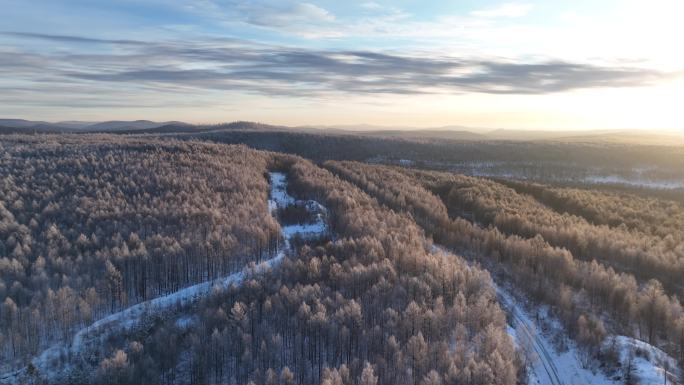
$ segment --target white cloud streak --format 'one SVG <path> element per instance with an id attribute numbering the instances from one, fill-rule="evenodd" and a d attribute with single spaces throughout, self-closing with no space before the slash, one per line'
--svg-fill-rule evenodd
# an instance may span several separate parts
<path id="1" fill-rule="evenodd" d="M 517 18 L 525 16 L 533 9 L 533 5 L 528 3 L 505 3 L 493 8 L 473 11 L 470 14 L 475 17 L 482 18 Z"/>
<path id="2" fill-rule="evenodd" d="M 534 62 L 486 58 L 458 57 L 435 54 L 426 56 L 416 52 L 390 53 L 365 50 L 319 50 L 270 45 L 258 45 L 233 39 L 183 40 L 154 42 L 94 39 L 75 36 L 24 34 L 5 34 L 20 40 L 38 40 L 74 45 L 102 45 L 116 48 L 109 53 L 66 53 L 62 50 L 41 52 L 0 52 L 7 60 L 0 62 L 0 76 L 13 81 L 0 81 L 0 88 L 9 99 L 22 88 L 22 96 L 31 91 L 56 95 L 83 92 L 89 85 L 100 88 L 108 84 L 123 92 L 127 87 L 132 95 L 141 90 L 165 95 L 189 92 L 242 92 L 264 95 L 303 98 L 344 95 L 384 94 L 388 95 L 485 93 L 490 94 L 546 94 L 578 89 L 605 87 L 628 87 L 648 85 L 666 78 L 666 74 L 652 70 L 626 66 L 600 66 L 576 62 L 548 60 Z"/>

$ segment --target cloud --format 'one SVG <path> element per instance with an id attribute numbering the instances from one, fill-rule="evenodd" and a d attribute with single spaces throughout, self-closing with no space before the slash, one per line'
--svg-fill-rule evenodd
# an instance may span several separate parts
<path id="1" fill-rule="evenodd" d="M 365 2 L 360 5 L 361 7 L 362 8 L 370 10 L 377 10 L 382 9 L 382 5 L 376 2 L 371 1 L 369 2 Z"/>
<path id="2" fill-rule="evenodd" d="M 85 43 L 100 44 L 104 43 L 122 45 L 133 45 L 142 44 L 142 43 L 134 40 L 112 39 L 101 39 L 77 36 L 73 36 L 52 34 L 28 33 L 22 32 L 0 31 L 0 35 L 11 37 L 24 38 L 29 38 L 62 42 L 69 43 Z"/>
<path id="3" fill-rule="evenodd" d="M 530 12 L 533 7 L 531 4 L 523 3 L 505 3 L 493 8 L 478 10 L 471 12 L 471 16 L 482 18 L 514 18 L 521 17 L 526 15 Z"/>
<path id="4" fill-rule="evenodd" d="M 292 26 L 295 23 L 317 24 L 333 22 L 335 18 L 333 14 L 321 7 L 310 3 L 298 3 L 282 6 L 247 5 L 241 6 L 246 13 L 245 21 L 254 25 L 266 27 L 276 27 L 280 28 Z"/>
<path id="5" fill-rule="evenodd" d="M 415 52 L 392 53 L 363 50 L 322 50 L 266 45 L 230 39 L 210 39 L 155 42 L 104 40 L 65 36 L 14 34 L 24 39 L 58 40 L 75 44 L 99 44 L 116 46 L 105 53 L 76 54 L 60 52 L 0 52 L 1 56 L 13 59 L 0 62 L 0 76 L 0 80 L 0 86 L 5 98 L 12 98 L 17 87 L 54 98 L 71 100 L 63 95 L 75 96 L 87 89 L 115 89 L 117 94 L 143 92 L 147 95 L 180 95 L 191 93 L 196 95 L 235 92 L 303 98 L 333 95 L 360 94 L 449 94 L 472 93 L 507 94 L 544 94 L 598 87 L 627 87 L 648 85 L 666 78 L 667 74 L 653 70 L 619 65 L 603 66 L 565 61 L 528 62 L 495 58 L 482 59 L 422 54 Z M 137 103 L 134 97 L 129 103 Z"/>
<path id="6" fill-rule="evenodd" d="M 279 1 L 269 0 L 248 1 L 240 0 L 198 0 L 187 5 L 185 9 L 208 20 L 216 22 L 223 26 L 234 27 L 255 27 L 265 29 L 269 29 L 305 37 L 328 37 L 340 35 L 337 33 L 332 33 L 336 19 L 334 14 L 321 6 L 308 2 L 300 2 L 288 0 Z"/>

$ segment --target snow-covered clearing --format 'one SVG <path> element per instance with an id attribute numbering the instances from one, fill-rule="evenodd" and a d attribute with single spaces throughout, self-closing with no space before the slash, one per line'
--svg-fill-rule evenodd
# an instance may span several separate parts
<path id="1" fill-rule="evenodd" d="M 567 351 L 561 352 L 557 351 L 549 339 L 544 333 L 544 329 L 518 302 L 514 296 L 500 286 L 494 284 L 501 304 L 511 316 L 512 320 L 511 330 L 514 338 L 519 347 L 525 351 L 526 355 L 536 357 L 530 369 L 534 373 L 529 384 L 552 385 L 587 385 L 619 384 L 620 382 L 613 381 L 599 371 L 594 372 L 584 367 L 579 350 L 573 342 L 569 340 Z"/>
<path id="2" fill-rule="evenodd" d="M 295 203 L 295 199 L 287 193 L 287 176 L 281 172 L 270 172 L 269 176 L 271 184 L 271 189 L 269 203 L 269 207 L 272 213 L 276 208 L 282 208 Z"/>
<path id="3" fill-rule="evenodd" d="M 567 340 L 567 350 L 561 351 L 556 349 L 543 325 L 552 325 L 553 329 L 564 330 L 559 322 L 549 315 L 545 307 L 533 317 L 508 290 L 494 284 L 501 304 L 512 317 L 513 323 L 508 330 L 522 349 L 533 349 L 533 354 L 539 358 L 532 368 L 534 374 L 529 384 L 603 385 L 610 384 L 624 384 L 624 374 L 631 352 L 635 352 L 632 359 L 632 372 L 634 383 L 643 385 L 664 383 L 664 372 L 666 367 L 668 372 L 668 384 L 676 384 L 679 372 L 678 362 L 658 348 L 632 337 L 622 336 L 609 337 L 604 342 L 604 349 L 613 344 L 620 357 L 621 367 L 610 377 L 597 368 L 589 368 L 583 363 L 587 359 L 573 340 Z M 526 333 L 522 337 L 519 333 Z M 540 322 L 536 321 L 539 316 Z"/>
<path id="4" fill-rule="evenodd" d="M 684 188 L 684 181 L 676 180 L 652 180 L 640 177 L 631 178 L 627 178 L 617 175 L 592 175 L 586 177 L 583 181 L 587 183 L 598 184 L 613 184 L 644 188 L 668 190 L 675 189 L 680 189 Z"/>
<path id="5" fill-rule="evenodd" d="M 308 238 L 317 236 L 323 233 L 326 229 L 326 225 L 322 218 L 318 218 L 316 222 L 311 224 L 295 225 L 283 226 L 283 233 L 286 239 L 291 238 L 297 234 L 304 238 Z"/>
<path id="6" fill-rule="evenodd" d="M 107 316 L 78 331 L 74 336 L 70 345 L 58 343 L 45 350 L 31 361 L 37 372 L 55 378 L 69 370 L 70 366 L 60 365 L 63 356 L 79 357 L 84 355 L 90 346 L 104 340 L 107 336 L 124 334 L 134 329 L 145 315 L 167 313 L 191 305 L 212 292 L 241 284 L 246 278 L 265 273 L 274 268 L 281 262 L 290 246 L 290 240 L 296 234 L 306 237 L 321 235 L 328 230 L 324 216 L 327 211 L 319 202 L 309 201 L 306 206 L 316 210 L 316 222 L 312 224 L 287 226 L 282 226 L 282 233 L 285 241 L 283 246 L 273 257 L 258 264 L 251 263 L 240 271 L 221 278 L 190 286 L 170 294 L 137 304 Z M 293 204 L 297 201 L 286 192 L 287 180 L 284 173 L 270 173 L 271 187 L 269 210 L 274 214 L 276 208 Z M 21 383 L 27 372 L 27 367 L 0 375 L 0 384 L 10 384 Z M 190 327 L 195 319 L 190 315 L 181 315 L 176 321 L 176 325 L 183 327 Z"/>
<path id="7" fill-rule="evenodd" d="M 665 190 L 684 189 L 684 183 L 677 169 L 668 169 L 649 165 L 615 170 L 610 168 L 602 167 L 589 167 L 574 163 L 518 161 L 466 161 L 446 162 L 405 159 L 388 159 L 380 157 L 367 159 L 368 163 L 396 165 L 407 167 L 415 167 L 418 162 L 420 169 L 424 167 L 478 177 L 512 179 L 530 181 L 560 183 L 568 182 L 595 185 L 619 185 L 646 189 Z"/>
<path id="8" fill-rule="evenodd" d="M 632 366 L 635 377 L 639 380 L 641 384 L 658 384 L 665 383 L 664 379 L 665 369 L 668 373 L 667 384 L 676 384 L 680 369 L 676 360 L 661 350 L 645 342 L 624 336 L 617 336 L 614 340 L 620 354 L 621 361 L 625 364 L 629 361 L 630 355 L 633 354 Z M 607 340 L 606 344 L 612 343 L 612 340 Z"/>
<path id="9" fill-rule="evenodd" d="M 327 209 L 318 202 L 313 200 L 303 201 L 295 199 L 287 193 L 287 178 L 285 174 L 278 172 L 270 172 L 271 186 L 271 198 L 269 201 L 269 208 L 272 214 L 276 214 L 277 209 L 287 207 L 288 205 L 299 204 L 303 205 L 309 212 L 315 215 L 315 220 L 313 223 L 282 226 L 283 235 L 286 240 L 291 240 L 296 234 L 303 238 L 310 238 L 319 236 L 327 231 L 326 217 L 327 215 Z"/>
<path id="10" fill-rule="evenodd" d="M 597 368 L 593 370 L 583 363 L 585 359 L 581 350 L 572 340 L 567 341 L 567 350 L 559 351 L 552 342 L 551 336 L 545 325 L 551 325 L 558 330 L 562 330 L 560 323 L 548 314 L 548 311 L 539 311 L 533 316 L 513 294 L 511 289 L 493 282 L 500 304 L 510 316 L 511 322 L 507 329 L 517 346 L 523 350 L 526 356 L 535 358 L 530 368 L 529 385 L 613 385 L 624 384 L 623 373 L 617 373 L 615 378 L 611 378 Z M 664 383 L 663 368 L 667 367 L 670 374 L 667 384 L 672 384 L 676 378 L 679 370 L 676 360 L 652 345 L 626 336 L 618 336 L 614 338 L 616 348 L 620 355 L 620 359 L 624 366 L 627 362 L 631 351 L 636 351 L 633 361 L 633 373 L 638 381 L 634 383 L 645 385 Z M 448 249 L 434 244 L 433 251 L 454 255 Z M 606 346 L 613 343 L 613 337 L 605 340 Z"/>

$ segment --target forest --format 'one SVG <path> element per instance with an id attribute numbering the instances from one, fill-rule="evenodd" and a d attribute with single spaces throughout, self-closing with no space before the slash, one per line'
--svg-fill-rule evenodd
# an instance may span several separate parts
<path id="1" fill-rule="evenodd" d="M 126 140 L 116 137 L 64 137 L 42 138 L 18 137 L 2 141 L 0 163 L 0 242 L 1 362 L 6 363 L 34 354 L 55 340 L 67 340 L 75 329 L 114 311 L 190 284 L 207 280 L 235 270 L 251 260 L 257 260 L 274 249 L 280 226 L 267 212 L 268 181 L 263 177 L 267 161 L 263 155 L 243 147 L 230 147 L 191 143 Z"/>
<path id="2" fill-rule="evenodd" d="M 279 269 L 246 285 L 210 296 L 199 305 L 197 329 L 181 334 L 169 321 L 156 325 L 152 343 L 129 362 L 128 372 L 102 373 L 106 376 L 118 376 L 122 380 L 149 376 L 149 383 L 153 383 L 161 376 L 146 364 L 160 352 L 170 348 L 168 341 L 188 350 L 177 357 L 180 367 L 160 375 L 172 384 L 184 367 L 188 383 L 225 383 L 303 384 L 310 383 L 335 384 L 431 384 L 436 383 L 515 384 L 517 376 L 517 354 L 505 331 L 505 316 L 495 300 L 488 274 L 440 253 L 432 253 L 422 231 L 405 216 L 383 209 L 375 200 L 348 183 L 302 159 L 286 157 L 274 160 L 287 170 L 294 196 L 320 201 L 330 212 L 330 227 L 337 241 L 315 245 L 304 245 L 289 253 Z"/>
<path id="3" fill-rule="evenodd" d="M 608 174 L 628 179 L 654 181 L 681 181 L 684 176 L 684 147 L 677 145 L 637 145 L 629 143 L 614 143 L 591 140 L 579 141 L 546 140 L 528 141 L 493 140 L 465 140 L 368 136 L 362 132 L 341 134 L 318 129 L 306 131 L 236 123 L 222 128 L 206 131 L 167 134 L 180 139 L 192 139 L 230 144 L 246 144 L 252 148 L 296 154 L 317 162 L 329 160 L 349 160 L 374 163 L 395 164 L 408 160 L 420 168 L 461 173 L 471 175 L 480 173 L 505 178 L 512 176 L 542 181 L 583 183 L 587 178 L 598 175 Z M 684 202 L 684 187 L 672 190 L 656 191 L 661 195 Z"/>
<path id="4" fill-rule="evenodd" d="M 246 147 L 108 136 L 65 136 L 31 137 L 15 136 L 3 140 L 3 190 L 2 329 L 4 370 L 14 369 L 36 383 L 171 384 L 251 383 L 402 384 L 466 383 L 475 384 L 515 384 L 524 367 L 506 330 L 506 317 L 497 301 L 487 272 L 432 249 L 430 241 L 408 215 L 389 210 L 356 187 L 301 158 L 250 150 Z M 190 330 L 174 316 L 155 314 L 143 317 L 138 324 L 85 347 L 85 351 L 64 353 L 48 364 L 30 359 L 51 344 L 68 342 L 77 329 L 135 303 L 232 272 L 248 262 L 258 263 L 282 247 L 279 218 L 269 213 L 267 171 L 285 172 L 289 182 L 288 191 L 300 201 L 315 200 L 327 208 L 331 236 L 299 242 L 288 249 L 279 267 L 249 277 L 246 284 L 214 291 L 188 306 L 178 305 L 173 312 L 191 314 Z M 307 222 L 295 205 L 279 210 L 285 223 Z"/>
<path id="5" fill-rule="evenodd" d="M 0 384 L 114 384 L 375 385 L 528 384 L 540 376 L 539 337 L 553 342 L 553 349 L 566 352 L 576 346 L 580 369 L 614 384 L 639 384 L 635 366 L 658 353 L 672 360 L 653 366 L 668 383 L 681 383 L 679 367 L 684 360 L 684 316 L 679 279 L 684 271 L 684 211 L 680 203 L 665 198 L 621 191 L 468 176 L 411 163 L 408 167 L 344 160 L 354 153 L 310 160 L 300 155 L 298 138 L 286 154 L 279 139 L 273 149 L 263 142 L 257 150 L 212 132 L 212 139 L 175 135 L 70 134 L 2 135 L 0 145 Z M 617 337 L 649 346 L 625 355 L 615 341 Z M 522 310 L 541 327 L 536 336 L 519 323 Z M 416 145 L 391 139 L 381 145 L 395 150 Z M 379 138 L 368 138 L 359 154 L 369 151 Z M 551 383 L 563 384 L 562 375 L 548 373 Z M 339 139 L 343 148 L 358 139 L 350 136 Z M 552 332 L 545 328 L 554 319 L 561 325 Z M 524 304 L 511 310 L 511 300 Z"/>
<path id="6" fill-rule="evenodd" d="M 525 195 L 521 195 L 507 187 L 488 180 L 442 173 L 411 170 L 349 162 L 327 162 L 326 167 L 360 186 L 389 207 L 409 213 L 435 240 L 499 270 L 503 264 L 507 276 L 539 301 L 549 303 L 567 325 L 569 331 L 598 353 L 606 328 L 633 335 L 671 351 L 680 360 L 684 359 L 684 315 L 678 295 L 670 295 L 657 278 L 666 279 L 671 275 L 653 272 L 651 276 L 643 272 L 658 263 L 656 258 L 665 258 L 650 248 L 658 242 L 673 244 L 681 249 L 681 243 L 672 240 L 671 234 L 663 238 L 633 231 L 621 239 L 615 229 L 588 224 L 582 218 L 565 214 L 561 216 Z M 637 239 L 654 237 L 645 249 L 653 253 L 651 259 L 645 254 L 637 276 L 593 256 L 608 256 L 607 251 L 624 249 L 624 242 Z M 670 256 L 673 264 L 664 266 L 663 273 L 681 264 L 681 259 Z M 618 262 L 622 256 L 618 254 L 613 257 Z M 573 231 L 569 238 L 563 231 Z M 581 330 L 589 325 L 593 330 Z M 596 322 L 586 322 L 587 318 Z"/>
<path id="7" fill-rule="evenodd" d="M 509 180 L 501 182 L 520 193 L 529 195 L 560 213 L 566 213 L 582 217 L 594 225 L 606 225 L 613 228 L 622 226 L 662 238 L 672 237 L 674 242 L 681 243 L 684 235 L 684 210 L 679 203 L 651 197 L 634 196 L 634 194 L 615 192 L 599 192 L 591 189 L 550 186 L 537 183 Z"/>

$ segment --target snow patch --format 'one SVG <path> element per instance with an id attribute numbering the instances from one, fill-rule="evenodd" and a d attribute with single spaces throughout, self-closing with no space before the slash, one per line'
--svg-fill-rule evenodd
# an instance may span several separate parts
<path id="1" fill-rule="evenodd" d="M 665 373 L 667 370 L 667 383 L 670 384 L 676 383 L 680 371 L 677 361 L 661 350 L 645 342 L 626 336 L 618 336 L 606 341 L 607 346 L 614 341 L 619 352 L 623 367 L 627 367 L 631 356 L 632 360 L 632 372 L 641 384 L 660 384 L 665 383 Z"/>
<path id="2" fill-rule="evenodd" d="M 290 205 L 299 204 L 303 205 L 309 213 L 315 214 L 315 222 L 308 224 L 299 224 L 282 226 L 282 232 L 285 239 L 289 240 L 297 235 L 308 240 L 322 235 L 327 231 L 327 225 L 326 220 L 328 211 L 326 207 L 314 200 L 306 200 L 308 201 L 297 200 L 287 193 L 287 179 L 285 173 L 275 172 L 270 172 L 271 188 L 271 196 L 269 200 L 269 209 L 274 216 L 277 210 L 284 208 Z"/>
<path id="3" fill-rule="evenodd" d="M 595 184 L 616 184 L 637 187 L 668 190 L 675 189 L 684 189 L 684 181 L 672 180 L 652 180 L 639 177 L 637 178 L 627 178 L 617 175 L 593 175 L 587 177 L 582 181 Z"/>
<path id="4" fill-rule="evenodd" d="M 583 385 L 588 384 L 597 385 L 620 384 L 608 378 L 602 372 L 589 370 L 583 365 L 580 350 L 573 341 L 568 341 L 568 349 L 564 352 L 557 351 L 548 337 L 543 333 L 542 322 L 537 322 L 516 300 L 514 296 L 500 286 L 494 284 L 501 304 L 512 317 L 512 328 L 520 347 L 537 358 L 530 369 L 534 374 L 536 384 L 545 385 Z M 545 320 L 548 315 L 543 312 L 539 312 L 540 320 Z M 524 336 L 517 335 L 524 332 Z"/>
<path id="5" fill-rule="evenodd" d="M 281 172 L 270 172 L 269 176 L 271 184 L 271 188 L 269 206 L 272 212 L 278 208 L 282 208 L 295 203 L 295 199 L 287 193 L 287 176 Z"/>
<path id="6" fill-rule="evenodd" d="M 283 226 L 283 233 L 286 238 L 291 238 L 298 234 L 299 235 L 304 238 L 311 238 L 322 235 L 326 230 L 326 224 L 319 218 L 316 222 L 312 224 L 296 225 Z"/>
<path id="7" fill-rule="evenodd" d="M 590 184 L 608 184 L 660 190 L 684 189 L 684 181 L 679 177 L 680 173 L 675 169 L 667 169 L 651 165 L 644 165 L 630 168 L 618 169 L 595 166 L 591 167 L 574 164 L 567 164 L 549 161 L 542 162 L 522 161 L 460 161 L 450 162 L 428 161 L 420 161 L 421 165 L 450 172 L 479 177 L 487 177 L 549 182 L 570 182 Z M 373 158 L 366 160 L 370 163 L 391 164 L 406 167 L 413 167 L 418 163 L 410 159 L 398 159 Z"/>

